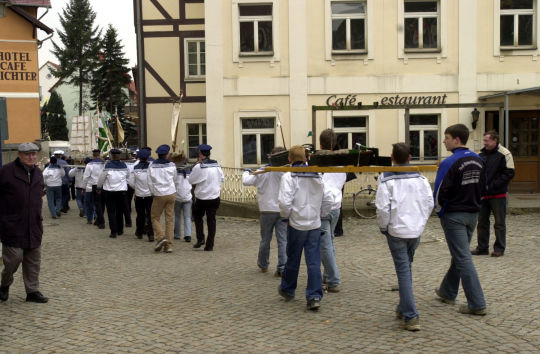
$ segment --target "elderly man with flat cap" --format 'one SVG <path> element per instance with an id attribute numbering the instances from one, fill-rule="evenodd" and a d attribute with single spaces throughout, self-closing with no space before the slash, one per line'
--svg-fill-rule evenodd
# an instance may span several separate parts
<path id="1" fill-rule="evenodd" d="M 98 179 L 97 186 L 98 192 L 103 188 L 105 201 L 107 208 L 107 213 L 109 221 L 109 225 L 111 232 L 109 238 L 115 238 L 123 233 L 124 224 L 123 222 L 126 194 L 128 187 L 128 179 L 130 172 L 126 164 L 120 160 L 121 150 L 114 148 L 110 150 L 111 161 L 107 162 Z"/>
<path id="2" fill-rule="evenodd" d="M 44 182 L 41 170 L 36 165 L 38 146 L 32 143 L 23 143 L 18 146 L 18 158 L 13 162 L 7 164 L 0 169 L 0 239 L 2 243 L 2 256 L 4 267 L 1 274 L 0 289 L 0 301 L 8 301 L 9 289 L 14 280 L 14 274 L 22 262 L 23 279 L 27 296 L 26 301 L 30 302 L 45 303 L 49 300 L 39 292 L 39 278 L 41 258 L 41 245 L 43 232 L 42 217 L 42 201 Z"/>
<path id="3" fill-rule="evenodd" d="M 147 174 L 148 180 L 148 186 L 153 196 L 151 211 L 151 218 L 156 240 L 156 244 L 154 249 L 157 253 L 163 249 L 165 253 L 172 253 L 172 242 L 174 223 L 174 209 L 176 188 L 175 184 L 176 170 L 175 164 L 169 161 L 170 153 L 170 147 L 167 145 L 161 145 L 155 150 L 159 157 L 149 165 Z M 165 232 L 164 232 L 160 221 L 162 213 L 165 213 Z"/>
<path id="4" fill-rule="evenodd" d="M 220 188 L 221 184 L 224 180 L 224 175 L 220 166 L 216 161 L 210 159 L 210 151 L 212 147 L 206 144 L 202 144 L 198 146 L 199 153 L 198 162 L 193 168 L 189 178 L 189 184 L 196 185 L 194 190 L 195 200 L 193 207 L 193 215 L 196 227 L 197 243 L 192 247 L 199 248 L 205 244 L 204 251 L 212 251 L 214 246 L 214 241 L 216 230 L 216 221 L 215 217 L 220 204 Z M 203 223 L 203 217 L 206 213 L 208 236 L 205 241 Z"/>

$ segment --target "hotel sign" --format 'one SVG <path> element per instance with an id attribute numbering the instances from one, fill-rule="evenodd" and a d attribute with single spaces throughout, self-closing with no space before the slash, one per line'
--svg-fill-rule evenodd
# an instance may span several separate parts
<path id="1" fill-rule="evenodd" d="M 29 65 L 32 61 L 29 52 L 17 51 L 0 51 L 0 81 L 37 81 L 37 72 L 30 71 Z"/>
<path id="2" fill-rule="evenodd" d="M 374 103 L 387 106 L 422 105 L 431 105 L 446 104 L 447 94 L 440 95 L 416 96 L 403 96 L 398 94 L 396 95 L 382 97 L 380 101 Z M 362 102 L 357 100 L 357 95 L 350 94 L 346 96 L 331 95 L 327 98 L 326 103 L 327 106 L 353 106 L 357 105 L 361 106 Z"/>

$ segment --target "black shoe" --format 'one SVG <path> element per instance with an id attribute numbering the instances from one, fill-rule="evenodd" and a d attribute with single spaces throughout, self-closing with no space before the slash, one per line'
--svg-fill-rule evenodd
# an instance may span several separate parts
<path id="1" fill-rule="evenodd" d="M 320 299 L 316 298 L 314 298 L 307 301 L 307 309 L 313 311 L 318 311 L 318 310 L 320 307 Z"/>
<path id="2" fill-rule="evenodd" d="M 345 235 L 342 233 L 336 233 L 335 232 L 334 237 L 341 237 Z"/>
<path id="3" fill-rule="evenodd" d="M 135 232 L 135 234 L 138 239 L 142 239 L 143 237 L 143 233 L 137 232 Z"/>
<path id="4" fill-rule="evenodd" d="M 60 216 L 61 218 L 61 214 L 59 211 L 56 216 L 59 218 Z"/>
<path id="5" fill-rule="evenodd" d="M 277 277 L 281 278 L 282 276 L 282 271 L 280 270 L 276 270 L 274 274 L 275 277 Z"/>
<path id="6" fill-rule="evenodd" d="M 105 229 L 105 225 L 103 224 L 99 225 L 98 224 L 98 229 Z"/>
<path id="7" fill-rule="evenodd" d="M 119 231 L 117 234 L 118 236 L 123 235 L 123 231 Z"/>
<path id="8" fill-rule="evenodd" d="M 64 208 L 63 209 L 62 207 L 61 212 L 66 213 L 68 212 L 68 209 Z"/>
<path id="9" fill-rule="evenodd" d="M 148 242 L 154 242 L 154 236 L 148 236 Z"/>
<path id="10" fill-rule="evenodd" d="M 86 223 L 91 225 L 93 222 L 91 221 L 86 221 L 88 222 Z"/>
<path id="11" fill-rule="evenodd" d="M 206 247 L 205 246 L 204 251 L 213 251 L 213 248 Z"/>
<path id="12" fill-rule="evenodd" d="M 117 236 L 117 234 L 116 233 L 112 233 L 108 236 L 111 238 L 116 238 Z"/>
<path id="13" fill-rule="evenodd" d="M 93 225 L 98 226 L 97 220 L 95 217 L 93 224 Z"/>
<path id="14" fill-rule="evenodd" d="M 84 212 L 81 208 L 79 214 L 80 217 L 84 217 L 85 215 L 84 216 Z"/>
<path id="15" fill-rule="evenodd" d="M 483 251 L 477 248 L 471 251 L 472 256 L 473 255 L 489 255 L 489 251 L 487 250 Z"/>
<path id="16" fill-rule="evenodd" d="M 491 257 L 500 257 L 504 255 L 504 252 L 498 251 L 494 251 L 491 253 Z"/>
<path id="17" fill-rule="evenodd" d="M 0 287 L 0 301 L 7 301 L 9 296 L 9 287 Z"/>
<path id="18" fill-rule="evenodd" d="M 48 298 L 44 296 L 38 291 L 36 292 L 28 293 L 26 299 L 27 302 L 46 303 L 48 302 Z"/>
<path id="19" fill-rule="evenodd" d="M 127 224 L 126 222 L 125 227 L 131 228 L 129 227 L 132 227 L 132 223 L 130 222 L 128 223 Z"/>
<path id="20" fill-rule="evenodd" d="M 184 239 L 185 242 L 191 242 L 191 236 L 185 236 Z"/>
<path id="21" fill-rule="evenodd" d="M 286 300 L 284 301 L 289 301 L 294 299 L 294 296 L 289 294 L 282 290 L 281 285 L 278 285 L 278 291 L 279 295 L 280 295 Z"/>
<path id="22" fill-rule="evenodd" d="M 205 245 L 205 244 L 204 240 L 203 242 L 196 241 L 198 242 L 192 247 L 195 248 L 199 248 L 204 245 Z"/>

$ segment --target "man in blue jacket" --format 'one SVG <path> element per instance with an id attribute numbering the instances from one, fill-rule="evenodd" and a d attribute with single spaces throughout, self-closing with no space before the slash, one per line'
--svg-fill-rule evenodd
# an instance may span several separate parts
<path id="1" fill-rule="evenodd" d="M 25 301 L 41 303 L 45 303 L 49 300 L 39 292 L 39 277 L 41 258 L 41 244 L 43 232 L 42 217 L 42 201 L 44 182 L 41 170 L 36 165 L 38 146 L 32 143 L 23 143 L 18 146 L 18 158 L 13 162 L 7 164 L 0 169 L 0 239 L 2 243 L 2 258 L 4 266 L 1 276 L 0 289 L 0 301 L 7 301 L 9 294 L 9 288 L 14 280 L 14 274 L 22 262 L 23 279 L 27 296 Z"/>
<path id="2" fill-rule="evenodd" d="M 477 221 L 481 198 L 485 183 L 485 168 L 483 160 L 465 146 L 469 136 L 469 129 L 464 124 L 457 124 L 448 127 L 445 131 L 444 143 L 447 150 L 452 151 L 452 155 L 444 160 L 440 165 L 436 177 L 434 194 L 435 210 L 439 216 L 451 256 L 451 264 L 439 288 L 435 290 L 441 301 L 450 304 L 454 304 L 461 281 L 468 304 L 460 306 L 459 312 L 464 314 L 481 315 L 486 315 L 486 305 L 482 288 L 474 265 L 469 247 Z"/>

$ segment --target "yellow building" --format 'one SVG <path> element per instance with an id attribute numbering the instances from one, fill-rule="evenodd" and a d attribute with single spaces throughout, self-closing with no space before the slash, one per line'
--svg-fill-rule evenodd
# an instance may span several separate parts
<path id="1" fill-rule="evenodd" d="M 226 167 L 251 167 L 267 163 L 266 155 L 273 146 L 311 143 L 310 131 L 332 128 L 337 132 L 341 148 L 352 148 L 357 143 L 378 147 L 383 155 L 389 155 L 394 141 L 410 141 L 415 162 L 431 164 L 449 155 L 442 144 L 444 128 L 461 122 L 471 128 L 470 147 L 477 151 L 481 149 L 483 132 L 489 129 L 498 129 L 503 144 L 508 146 L 514 155 L 517 173 L 511 188 L 516 191 L 540 191 L 538 144 L 540 107 L 540 72 L 539 53 L 540 27 L 538 23 L 539 0 L 228 0 L 204 2 L 204 12 L 200 8 L 202 1 L 174 1 L 156 0 L 146 4 L 156 18 L 143 17 L 142 26 L 148 35 L 157 37 L 163 33 L 189 31 L 188 12 L 182 13 L 183 7 L 198 5 L 196 13 L 204 16 L 206 106 L 180 115 L 206 124 L 208 143 L 214 146 L 213 156 Z M 180 78 L 179 87 L 189 82 L 180 73 L 188 67 L 200 65 L 196 55 L 187 56 L 167 39 L 151 40 L 145 37 L 145 61 L 163 62 L 160 77 Z M 156 112 L 147 101 L 148 143 L 159 140 L 170 120 L 166 112 Z M 321 111 L 316 114 L 316 128 L 312 123 L 312 106 L 356 105 L 360 102 L 371 109 L 339 111 Z M 471 111 L 476 107 L 480 114 L 473 130 Z M 181 139 L 190 138 L 186 123 Z M 497 103 L 505 109 L 489 106 L 484 103 Z M 174 19 L 173 12 L 185 21 Z"/>
<path id="2" fill-rule="evenodd" d="M 34 141 L 41 138 L 40 129 L 38 55 L 37 29 L 43 30 L 48 34 L 54 32 L 36 18 L 38 7 L 50 7 L 50 0 L 0 0 L 0 98 L 5 98 L 5 113 L 7 113 L 7 122 L 9 139 L 3 141 L 3 146 L 15 145 L 26 141 Z"/>

